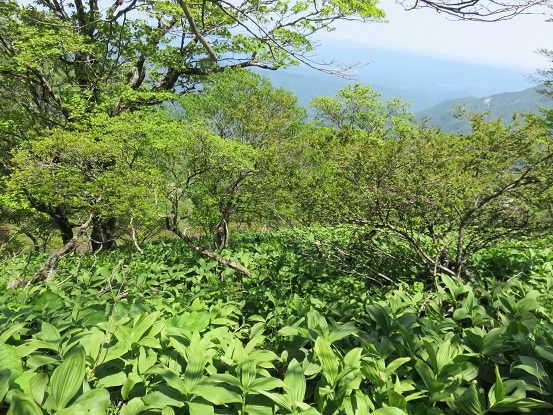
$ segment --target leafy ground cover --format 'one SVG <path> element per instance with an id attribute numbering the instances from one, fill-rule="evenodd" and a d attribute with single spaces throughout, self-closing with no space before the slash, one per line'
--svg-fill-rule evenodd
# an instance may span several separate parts
<path id="1" fill-rule="evenodd" d="M 213 262 L 196 258 L 179 243 L 166 242 L 145 246 L 143 255 L 126 249 L 94 256 L 78 255 L 64 259 L 55 280 L 27 288 L 6 288 L 10 277 L 40 267 L 40 258 L 15 260 L 1 264 L 0 313 L 0 411 L 10 414 L 192 414 L 339 414 L 352 415 L 529 413 L 546 415 L 553 411 L 553 330 L 552 318 L 553 250 L 529 250 L 502 247 L 482 253 L 472 268 L 480 273 L 478 285 L 465 284 L 443 275 L 435 281 L 417 281 L 409 275 L 393 284 L 370 286 L 354 273 L 329 267 L 315 245 L 272 234 L 243 237 L 236 242 L 242 249 L 234 249 L 233 257 L 254 271 L 251 278 L 243 278 Z"/>

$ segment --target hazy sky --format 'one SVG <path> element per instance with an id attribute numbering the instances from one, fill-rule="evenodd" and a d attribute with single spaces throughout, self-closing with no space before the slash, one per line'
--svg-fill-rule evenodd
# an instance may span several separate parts
<path id="1" fill-rule="evenodd" d="M 347 22 L 338 24 L 336 31 L 322 36 L 329 36 L 334 39 L 349 40 L 389 49 L 396 49 L 456 60 L 476 62 L 483 64 L 533 71 L 537 68 L 550 66 L 545 58 L 535 52 L 540 48 L 553 49 L 553 41 L 550 35 L 553 31 L 553 22 L 545 22 L 551 15 L 553 10 L 547 7 L 531 10 L 538 14 L 522 15 L 510 20 L 491 23 L 448 20 L 447 16 L 428 9 L 420 10 L 406 11 L 392 0 L 384 0 L 380 5 L 386 12 L 389 23 L 369 24 Z"/>

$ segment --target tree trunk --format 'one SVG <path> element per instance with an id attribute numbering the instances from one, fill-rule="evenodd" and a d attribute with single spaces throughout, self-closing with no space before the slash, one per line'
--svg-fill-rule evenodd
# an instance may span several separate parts
<path id="1" fill-rule="evenodd" d="M 227 245 L 228 241 L 229 234 L 227 218 L 224 215 L 219 221 L 217 226 L 215 238 L 214 242 L 217 249 L 223 248 Z"/>
<path id="2" fill-rule="evenodd" d="M 116 223 L 116 218 L 111 217 L 107 219 L 96 218 L 98 219 L 94 220 L 91 237 L 92 250 L 95 252 L 102 250 L 112 250 L 116 248 L 116 241 L 114 235 L 114 231 Z"/>
<path id="3" fill-rule="evenodd" d="M 57 225 L 59 229 L 61 234 L 62 242 L 64 245 L 68 243 L 72 240 L 73 236 L 73 228 L 69 222 L 67 216 L 52 216 Z"/>
<path id="4" fill-rule="evenodd" d="M 73 252 L 76 246 L 78 238 L 85 233 L 90 225 L 94 217 L 92 212 L 86 222 L 82 224 L 78 231 L 71 240 L 51 255 L 40 269 L 36 271 L 31 279 L 27 284 L 25 288 L 29 288 L 36 281 L 48 280 L 52 279 L 57 268 L 57 266 L 60 260 L 67 255 Z"/>
<path id="5" fill-rule="evenodd" d="M 40 212 L 47 214 L 56 224 L 59 228 L 63 244 L 69 243 L 73 237 L 73 226 L 70 222 L 65 207 L 65 205 L 61 204 L 54 207 L 48 205 L 42 202 L 37 201 L 29 192 L 25 192 L 31 206 Z"/>

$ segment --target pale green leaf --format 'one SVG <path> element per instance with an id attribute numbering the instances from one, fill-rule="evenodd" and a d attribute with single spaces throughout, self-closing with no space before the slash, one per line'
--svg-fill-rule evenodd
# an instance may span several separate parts
<path id="1" fill-rule="evenodd" d="M 210 386 L 196 385 L 190 393 L 200 396 L 206 400 L 216 405 L 221 405 L 238 402 L 242 402 L 242 397 L 235 392 L 223 386 Z"/>
<path id="2" fill-rule="evenodd" d="M 15 390 L 11 397 L 11 403 L 6 415 L 42 415 L 43 413 L 39 406 L 37 405 L 31 397 L 24 395 L 21 391 Z"/>
<path id="3" fill-rule="evenodd" d="M 330 385 L 334 385 L 336 383 L 336 379 L 338 375 L 338 360 L 331 348 L 328 344 L 322 337 L 318 337 L 315 342 L 314 350 L 316 356 L 321 364 L 322 369 L 323 373 Z"/>
<path id="4" fill-rule="evenodd" d="M 45 373 L 40 373 L 31 378 L 29 382 L 30 388 L 31 393 L 36 403 L 40 405 L 43 403 L 45 391 L 48 384 L 48 375 Z"/>
<path id="5" fill-rule="evenodd" d="M 285 375 L 284 380 L 285 389 L 289 397 L 292 402 L 303 402 L 306 390 L 306 380 L 301 365 L 294 358 L 289 364 Z"/>
<path id="6" fill-rule="evenodd" d="M 67 404 L 74 396 L 80 388 L 83 382 L 85 374 L 85 352 L 83 346 L 78 346 L 69 352 L 65 357 L 63 361 L 54 371 L 50 379 L 51 391 L 51 395 L 58 410 L 65 408 Z"/>
<path id="7" fill-rule="evenodd" d="M 138 415 L 145 407 L 144 402 L 139 398 L 138 397 L 131 399 L 129 402 L 125 403 L 122 407 L 119 415 Z"/>
<path id="8" fill-rule="evenodd" d="M 101 388 L 108 388 L 116 386 L 120 386 L 124 385 L 124 384 L 127 379 L 125 372 L 121 371 L 114 374 L 100 378 L 98 380 L 96 387 Z"/>
<path id="9" fill-rule="evenodd" d="M 96 388 L 85 392 L 81 395 L 75 400 L 74 405 L 80 405 L 87 410 L 87 415 L 105 415 L 107 411 L 107 408 L 110 402 L 110 396 L 109 392 L 105 389 L 101 388 Z M 70 408 L 74 406 L 72 405 Z"/>
<path id="10" fill-rule="evenodd" d="M 12 377 L 16 376 L 22 372 L 23 368 L 21 360 L 14 346 L 9 345 L 4 343 L 0 343 L 0 371 L 7 369 L 11 371 Z"/>
<path id="11" fill-rule="evenodd" d="M 189 409 L 190 415 L 211 415 L 215 414 L 213 405 L 207 402 L 202 402 L 194 401 L 188 403 L 188 407 Z"/>
<path id="12" fill-rule="evenodd" d="M 391 407 L 388 407 L 384 408 L 380 408 L 375 411 L 370 413 L 370 415 L 407 415 L 407 413 L 402 410 L 398 408 Z"/>

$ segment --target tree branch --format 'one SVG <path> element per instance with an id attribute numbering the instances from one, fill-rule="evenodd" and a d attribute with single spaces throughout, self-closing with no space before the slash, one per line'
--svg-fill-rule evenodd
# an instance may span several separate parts
<path id="1" fill-rule="evenodd" d="M 190 29 L 198 39 L 205 48 L 212 60 L 216 62 L 218 61 L 218 57 L 214 50 L 213 50 L 211 46 L 203 36 L 198 28 L 190 11 L 187 6 L 186 2 L 183 0 L 177 0 L 177 2 L 181 7 L 190 25 Z"/>

